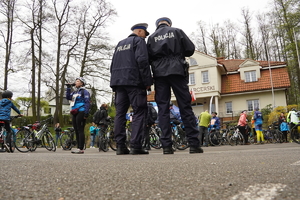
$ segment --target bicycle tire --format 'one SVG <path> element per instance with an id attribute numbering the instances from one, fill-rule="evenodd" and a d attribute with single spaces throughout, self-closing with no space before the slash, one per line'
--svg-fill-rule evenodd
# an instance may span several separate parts
<path id="1" fill-rule="evenodd" d="M 43 135 L 41 139 L 42 141 L 42 145 L 49 151 L 54 151 L 54 152 L 56 151 L 56 147 L 52 134 L 50 132 L 46 131 Z"/>
<path id="2" fill-rule="evenodd" d="M 232 146 L 236 145 L 236 138 L 234 136 L 234 132 L 229 132 L 231 133 L 228 133 L 227 137 L 228 143 Z"/>
<path id="3" fill-rule="evenodd" d="M 245 143 L 245 141 L 243 136 L 239 131 L 238 133 L 237 142 L 236 140 L 237 144 L 242 145 L 246 144 Z"/>
<path id="4" fill-rule="evenodd" d="M 279 131 L 276 129 L 273 135 L 274 135 L 275 144 L 276 143 L 281 143 L 282 138 L 281 137 Z"/>
<path id="5" fill-rule="evenodd" d="M 10 132 L 6 132 L 6 136 L 4 137 L 6 137 L 4 141 L 6 141 L 6 143 L 8 150 L 9 153 L 13 153 L 14 151 L 14 145 L 13 138 L 12 129 Z"/>
<path id="6" fill-rule="evenodd" d="M 107 133 L 107 136 L 109 139 L 108 143 L 110 148 L 115 151 L 117 150 L 117 146 L 116 141 L 114 138 L 114 133 L 115 132 L 111 131 Z"/>
<path id="7" fill-rule="evenodd" d="M 69 133 L 63 133 L 62 135 L 61 133 L 60 139 L 61 145 L 63 150 L 71 150 L 73 145 L 71 138 Z"/>
<path id="8" fill-rule="evenodd" d="M 222 136 L 220 133 L 221 132 L 215 131 L 214 132 L 210 132 L 208 136 L 209 138 L 210 143 L 214 146 L 219 146 L 221 144 Z"/>
<path id="9" fill-rule="evenodd" d="M 30 145 L 28 144 L 33 144 L 33 142 L 32 133 L 27 129 L 23 127 L 16 132 L 16 136 L 15 147 L 19 152 L 25 153 L 29 151 L 30 150 L 29 147 Z"/>
<path id="10" fill-rule="evenodd" d="M 105 152 L 107 152 L 109 147 L 108 142 L 108 140 L 105 136 L 105 135 L 101 137 L 99 137 L 99 152 L 101 150 Z"/>
<path id="11" fill-rule="evenodd" d="M 151 133 L 151 131 L 149 135 L 150 139 L 150 146 L 154 148 L 155 149 L 160 149 L 162 146 L 158 136 L 154 133 Z"/>
<path id="12" fill-rule="evenodd" d="M 185 132 L 181 129 L 183 128 L 178 128 L 177 144 L 177 149 L 180 150 L 184 150 L 188 148 L 188 146 L 189 148 L 188 143 Z"/>

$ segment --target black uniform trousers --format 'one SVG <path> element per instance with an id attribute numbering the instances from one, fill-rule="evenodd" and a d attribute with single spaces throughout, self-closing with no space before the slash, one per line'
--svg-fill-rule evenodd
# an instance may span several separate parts
<path id="1" fill-rule="evenodd" d="M 145 120 L 147 113 L 147 95 L 146 90 L 138 87 L 132 86 L 117 86 L 115 89 L 116 94 L 115 99 L 116 110 L 116 114 L 114 126 L 114 131 L 115 137 L 117 144 L 117 146 L 121 147 L 125 147 L 126 135 L 126 131 L 125 127 L 126 123 L 126 114 L 131 103 L 133 110 L 132 122 L 131 126 L 132 128 L 130 146 L 131 148 L 140 149 L 142 148 L 142 140 L 144 135 L 145 129 Z"/>
<path id="2" fill-rule="evenodd" d="M 171 136 L 172 136 L 170 120 L 170 110 L 169 110 L 171 94 L 171 87 L 175 95 L 180 111 L 181 118 L 183 122 L 187 138 L 190 146 L 195 147 L 199 147 L 200 144 L 198 136 L 199 136 L 199 132 L 191 105 L 191 97 L 187 83 L 186 79 L 182 76 L 178 75 L 170 75 L 168 76 L 155 78 L 155 100 L 158 106 L 158 110 L 159 126 L 162 130 L 162 134 L 160 139 L 163 147 L 171 147 L 172 143 Z"/>

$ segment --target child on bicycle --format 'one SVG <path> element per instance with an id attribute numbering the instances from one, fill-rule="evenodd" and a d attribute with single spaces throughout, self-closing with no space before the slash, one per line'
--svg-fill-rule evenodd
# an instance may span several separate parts
<path id="1" fill-rule="evenodd" d="M 0 100 L 0 120 L 3 121 L 4 121 L 4 126 L 7 132 L 7 144 L 11 144 L 11 139 L 10 135 L 12 134 L 10 124 L 11 108 L 19 114 L 19 116 L 22 116 L 19 110 L 13 103 L 11 100 L 12 100 L 13 93 L 11 91 L 7 90 L 2 93 L 2 100 Z M 12 146 L 6 146 L 7 150 L 8 150 L 11 152 L 13 152 Z"/>

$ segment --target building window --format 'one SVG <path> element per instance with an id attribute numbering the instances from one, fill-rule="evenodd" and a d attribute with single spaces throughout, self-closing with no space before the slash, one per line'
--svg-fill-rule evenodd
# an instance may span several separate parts
<path id="1" fill-rule="evenodd" d="M 197 63 L 196 59 L 192 58 L 190 58 L 190 66 L 198 65 L 197 64 Z"/>
<path id="2" fill-rule="evenodd" d="M 225 102 L 226 110 L 226 114 L 232 114 L 232 102 Z"/>
<path id="3" fill-rule="evenodd" d="M 195 77 L 194 73 L 190 73 L 189 76 L 189 85 L 195 85 Z"/>
<path id="4" fill-rule="evenodd" d="M 255 71 L 251 71 L 245 72 L 245 82 L 253 82 L 257 81 L 256 75 L 256 71 L 254 70 Z"/>
<path id="5" fill-rule="evenodd" d="M 202 73 L 202 83 L 209 83 L 208 71 L 204 71 L 200 73 Z"/>
<path id="6" fill-rule="evenodd" d="M 259 108 L 259 100 L 247 100 L 248 110 L 248 111 L 252 111 L 256 108 Z"/>

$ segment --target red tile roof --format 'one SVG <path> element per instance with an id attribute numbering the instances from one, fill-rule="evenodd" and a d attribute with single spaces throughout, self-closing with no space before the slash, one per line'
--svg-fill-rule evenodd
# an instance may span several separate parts
<path id="1" fill-rule="evenodd" d="M 256 82 L 246 82 L 240 78 L 240 73 L 234 74 L 232 74 L 222 75 L 222 85 L 221 94 L 225 94 L 243 92 L 252 91 L 267 90 L 271 90 L 270 74 L 269 70 L 260 70 L 261 76 Z M 282 88 L 286 88 L 290 87 L 290 80 L 288 75 L 287 68 L 283 67 L 281 68 L 276 68 L 272 69 L 272 73 L 273 87 L 275 89 Z M 257 61 L 260 62 L 265 62 L 263 61 Z M 280 63 L 282 62 L 278 62 L 276 63 Z"/>

